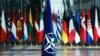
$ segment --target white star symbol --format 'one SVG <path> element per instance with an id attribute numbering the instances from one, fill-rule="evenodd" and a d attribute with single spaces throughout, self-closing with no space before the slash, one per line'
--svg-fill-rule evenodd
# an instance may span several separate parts
<path id="1" fill-rule="evenodd" d="M 47 43 L 46 44 L 44 48 L 44 52 L 45 51 L 50 54 L 56 53 L 55 52 L 55 46 L 53 42 L 54 42 L 54 38 L 50 37 L 50 35 L 54 35 L 54 33 L 47 33 L 49 34 L 45 34 L 45 39 Z M 51 50 L 53 51 L 48 51 Z"/>

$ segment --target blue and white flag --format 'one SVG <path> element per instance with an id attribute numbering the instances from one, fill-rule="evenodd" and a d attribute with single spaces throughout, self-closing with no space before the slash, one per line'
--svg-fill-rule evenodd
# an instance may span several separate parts
<path id="1" fill-rule="evenodd" d="M 12 17 L 12 21 L 11 34 L 10 41 L 13 42 L 17 39 L 16 32 L 16 20 L 15 15 L 15 11 L 13 11 L 12 14 L 13 14 Z"/>
<path id="2" fill-rule="evenodd" d="M 27 25 L 27 23 L 26 25 L 27 21 L 26 18 L 27 20 L 26 14 L 26 10 L 24 10 L 24 34 L 23 38 L 24 36 L 23 40 L 25 41 L 28 40 L 28 36 Z"/>
<path id="3" fill-rule="evenodd" d="M 92 28 L 91 19 L 90 10 L 88 10 L 88 14 L 87 23 L 87 27 L 86 36 L 87 40 L 86 38 L 87 41 L 87 44 L 91 44 L 93 41 L 93 33 Z"/>
<path id="4" fill-rule="evenodd" d="M 76 12 L 76 17 L 75 24 L 76 28 L 74 29 L 76 29 L 75 36 L 75 42 L 78 43 L 80 42 L 80 34 L 79 36 L 80 31 L 80 27 L 81 23 L 79 13 L 77 9 Z"/>
<path id="5" fill-rule="evenodd" d="M 57 37 L 57 41 L 60 42 L 61 40 L 61 27 L 62 29 L 61 24 L 62 23 L 60 18 L 59 11 L 56 18 L 57 18 L 57 32 L 56 30 Z"/>
<path id="6" fill-rule="evenodd" d="M 46 10 L 44 12 L 44 35 L 45 33 L 44 40 L 42 46 L 41 56 L 55 56 L 55 49 L 54 38 L 53 25 L 51 13 L 50 0 L 46 0 Z"/>

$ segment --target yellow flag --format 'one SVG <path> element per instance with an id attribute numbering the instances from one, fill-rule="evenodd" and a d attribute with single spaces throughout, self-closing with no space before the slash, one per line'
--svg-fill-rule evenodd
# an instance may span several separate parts
<path id="1" fill-rule="evenodd" d="M 29 22 L 33 28 L 33 26 L 32 16 L 31 9 L 30 10 L 29 21 Z"/>
<path id="2" fill-rule="evenodd" d="M 67 24 L 64 19 L 62 22 L 62 31 L 61 36 L 62 34 L 62 40 L 65 45 L 68 41 L 68 37 L 67 30 L 68 30 L 67 28 Z"/>

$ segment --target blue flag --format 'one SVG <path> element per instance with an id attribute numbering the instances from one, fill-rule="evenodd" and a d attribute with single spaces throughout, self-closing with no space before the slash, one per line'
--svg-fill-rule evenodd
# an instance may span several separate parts
<path id="1" fill-rule="evenodd" d="M 50 0 L 46 0 L 46 10 L 44 12 L 44 34 L 45 32 L 44 40 L 42 45 L 42 49 L 41 56 L 55 56 L 55 49 L 54 38 L 53 25 L 51 14 Z"/>
<path id="2" fill-rule="evenodd" d="M 93 41 L 93 34 L 91 21 L 91 17 L 90 10 L 88 10 L 88 14 L 87 23 L 87 30 L 86 35 L 87 39 L 85 40 L 87 40 L 87 44 L 91 44 Z"/>
<path id="3" fill-rule="evenodd" d="M 12 23 L 11 27 L 12 25 L 11 30 L 11 34 L 10 41 L 13 42 L 17 39 L 16 32 L 16 20 L 15 15 L 15 11 L 13 11 L 12 14 Z"/>
<path id="4" fill-rule="evenodd" d="M 57 41 L 60 42 L 61 40 L 61 21 L 59 13 L 59 10 L 56 18 L 57 18 L 57 24 L 56 22 L 57 26 L 57 32 L 56 30 L 57 37 Z"/>
<path id="5" fill-rule="evenodd" d="M 80 34 L 79 36 L 80 30 L 80 24 L 81 26 L 80 18 L 78 10 L 76 10 L 76 14 L 75 25 L 75 30 L 76 28 L 75 35 L 75 42 L 78 43 L 80 42 Z"/>
<path id="6" fill-rule="evenodd" d="M 76 21 L 75 25 L 76 23 L 75 27 L 76 25 L 76 30 L 78 33 L 79 35 L 80 31 L 80 25 L 81 23 L 79 13 L 77 9 L 76 11 L 76 18 L 75 23 Z"/>

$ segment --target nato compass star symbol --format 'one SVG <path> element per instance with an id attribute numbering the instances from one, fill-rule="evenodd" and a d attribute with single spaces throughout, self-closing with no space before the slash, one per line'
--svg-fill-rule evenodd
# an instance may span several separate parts
<path id="1" fill-rule="evenodd" d="M 55 46 L 53 42 L 54 42 L 54 38 L 50 37 L 50 35 L 54 35 L 54 33 L 47 33 L 49 34 L 45 34 L 45 38 L 47 43 L 46 44 L 44 48 L 44 52 L 45 51 L 50 54 L 54 54 L 55 52 Z"/>

